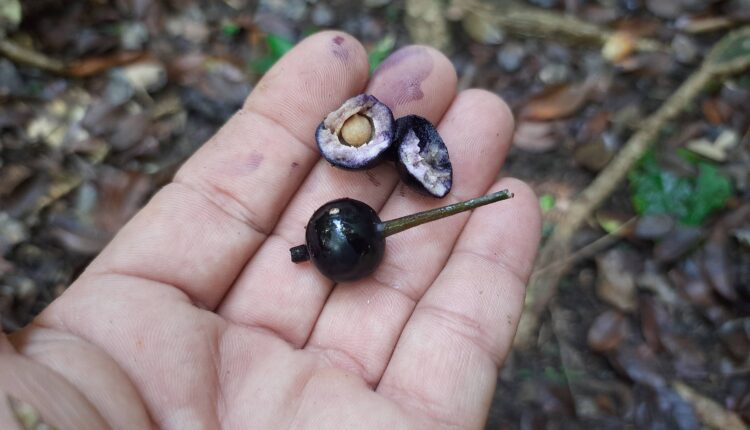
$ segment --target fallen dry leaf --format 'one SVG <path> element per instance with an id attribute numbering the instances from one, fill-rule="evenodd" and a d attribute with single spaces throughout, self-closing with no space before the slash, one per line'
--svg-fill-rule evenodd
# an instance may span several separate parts
<path id="1" fill-rule="evenodd" d="M 98 74 L 112 68 L 133 62 L 139 59 L 143 56 L 143 52 L 136 52 L 126 51 L 107 56 L 94 57 L 81 60 L 71 63 L 66 70 L 67 74 L 76 77 L 86 77 Z"/>
<path id="2" fill-rule="evenodd" d="M 663 345 L 661 339 L 661 327 L 665 325 L 670 318 L 667 310 L 661 303 L 656 301 L 653 297 L 645 296 L 641 298 L 639 305 L 641 321 L 641 330 L 644 338 L 651 349 L 657 352 L 663 349 Z"/>
<path id="3" fill-rule="evenodd" d="M 684 399 L 691 403 L 700 420 L 710 429 L 723 430 L 744 430 L 747 428 L 737 414 L 727 410 L 714 400 L 704 396 L 683 383 L 677 381 L 673 383 L 674 390 Z"/>
<path id="4" fill-rule="evenodd" d="M 592 85 L 585 82 L 578 84 L 567 83 L 551 86 L 547 88 L 540 93 L 532 97 L 520 111 L 520 118 L 525 119 L 539 121 L 544 121 L 568 117 L 578 111 L 586 103 Z"/>
<path id="5" fill-rule="evenodd" d="M 588 332 L 587 339 L 588 344 L 591 349 L 597 352 L 604 352 L 611 351 L 617 348 L 625 337 L 627 333 L 627 328 L 624 316 L 619 312 L 612 310 L 608 310 L 596 317 Z"/>
<path id="6" fill-rule="evenodd" d="M 543 122 L 521 121 L 516 128 L 514 135 L 513 142 L 514 146 L 527 151 L 540 153 L 548 151 L 553 149 L 557 146 L 561 139 L 557 134 L 555 125 L 550 122 Z"/>
<path id="7" fill-rule="evenodd" d="M 635 38 L 631 33 L 624 31 L 617 31 L 609 37 L 602 48 L 602 56 L 608 61 L 613 64 L 618 63 L 631 55 L 635 49 Z"/>
<path id="8" fill-rule="evenodd" d="M 732 113 L 731 108 L 727 103 L 718 98 L 710 98 L 703 101 L 702 106 L 703 115 L 713 124 L 718 125 L 724 124 L 731 114 Z"/>
<path id="9" fill-rule="evenodd" d="M 639 271 L 633 261 L 635 256 L 629 252 L 616 248 L 606 252 L 596 258 L 598 273 L 598 277 L 596 287 L 597 296 L 602 300 L 626 312 L 636 309 L 636 293 L 635 274 Z"/>

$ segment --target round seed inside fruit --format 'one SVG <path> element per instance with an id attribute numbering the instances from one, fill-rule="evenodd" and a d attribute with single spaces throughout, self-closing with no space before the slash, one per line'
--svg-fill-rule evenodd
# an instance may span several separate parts
<path id="1" fill-rule="evenodd" d="M 372 135 L 372 126 L 368 118 L 359 114 L 355 114 L 345 121 L 341 130 L 341 136 L 348 145 L 358 147 L 368 142 Z"/>
<path id="2" fill-rule="evenodd" d="M 337 109 L 331 112 L 325 117 L 316 130 L 315 138 L 322 157 L 335 166 L 343 169 L 356 170 L 371 168 L 381 162 L 392 145 L 395 123 L 391 110 L 373 96 L 366 94 L 360 94 L 347 100 Z"/>

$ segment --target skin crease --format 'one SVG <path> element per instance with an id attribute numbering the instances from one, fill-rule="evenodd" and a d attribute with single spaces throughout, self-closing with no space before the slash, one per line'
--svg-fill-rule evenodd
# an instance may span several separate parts
<path id="1" fill-rule="evenodd" d="M 47 423 L 60 429 L 113 428 L 211 429 L 278 428 L 482 428 L 494 390 L 498 367 L 508 352 L 522 306 L 524 289 L 539 242 L 540 218 L 536 197 L 527 185 L 510 178 L 495 180 L 512 135 L 513 121 L 506 105 L 489 92 L 470 90 L 455 96 L 455 73 L 446 57 L 427 47 L 405 48 L 414 52 L 382 70 L 369 83 L 366 53 L 358 42 L 344 33 L 324 32 L 305 39 L 278 63 L 258 84 L 244 106 L 122 230 L 68 290 L 22 331 L 0 339 L 0 391 L 32 405 Z M 415 113 L 435 123 L 451 151 L 456 189 L 446 199 L 462 199 L 509 187 L 517 197 L 389 237 L 384 263 L 370 280 L 333 286 L 308 264 L 291 264 L 287 250 L 301 240 L 308 217 L 324 202 L 346 196 L 367 202 L 385 219 L 448 203 L 418 196 L 400 186 L 392 165 L 371 169 L 379 187 L 365 173 L 336 170 L 319 159 L 312 134 L 321 118 L 348 98 L 364 90 L 392 103 L 395 117 Z M 390 84 L 401 79 L 418 83 L 421 98 L 400 99 Z M 6 408 L 1 410 L 0 428 L 17 428 Z M 334 45 L 346 50 L 344 58 L 331 50 Z M 414 270 L 398 269 L 402 262 Z"/>

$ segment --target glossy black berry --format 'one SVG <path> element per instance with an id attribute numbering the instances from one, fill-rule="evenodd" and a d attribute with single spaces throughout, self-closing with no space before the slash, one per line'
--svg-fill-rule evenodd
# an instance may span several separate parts
<path id="1" fill-rule="evenodd" d="M 370 206 L 360 201 L 349 199 L 340 199 L 325 204 L 314 213 L 306 228 L 306 241 L 310 259 L 322 274 L 337 282 L 353 280 L 368 276 L 377 268 L 383 257 L 385 248 L 385 239 L 380 218 Z"/>
<path id="2" fill-rule="evenodd" d="M 346 169 L 366 169 L 379 163 L 390 148 L 393 141 L 394 127 L 394 120 L 390 109 L 373 96 L 365 94 L 361 94 L 347 100 L 336 110 L 327 115 L 316 130 L 316 142 L 322 156 L 334 166 Z"/>
<path id="3" fill-rule="evenodd" d="M 453 173 L 447 147 L 434 125 L 424 118 L 416 115 L 411 115 L 397 119 L 396 124 L 396 132 L 392 154 L 402 181 L 420 193 L 434 197 L 441 198 L 448 194 L 452 186 L 452 179 Z"/>
<path id="4" fill-rule="evenodd" d="M 375 211 L 363 202 L 347 198 L 331 201 L 314 212 L 306 227 L 306 244 L 290 248 L 291 260 L 296 263 L 311 260 L 321 273 L 337 282 L 357 280 L 368 276 L 375 271 L 383 259 L 386 237 L 412 227 L 495 202 L 513 197 L 507 189 L 470 200 L 382 222 Z"/>

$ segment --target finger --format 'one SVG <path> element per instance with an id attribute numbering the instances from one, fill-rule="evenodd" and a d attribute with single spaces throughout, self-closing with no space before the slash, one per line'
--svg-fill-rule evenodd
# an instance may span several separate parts
<path id="1" fill-rule="evenodd" d="M 41 428 L 45 424 L 64 429 L 106 429 L 111 428 L 86 397 L 61 376 L 48 368 L 18 354 L 4 352 L 0 357 L 0 402 L 5 403 L 18 416 L 18 409 L 26 409 L 26 416 L 36 414 L 43 423 L 33 428 Z M 0 429 L 14 429 L 7 422 L 14 422 L 9 420 L 5 411 L 5 418 L 0 417 Z"/>
<path id="2" fill-rule="evenodd" d="M 324 203 L 337 198 L 348 197 L 364 201 L 377 210 L 382 206 L 398 181 L 393 165 L 384 165 L 366 172 L 352 172 L 333 168 L 321 159 L 286 210 L 273 233 L 250 263 L 220 308 L 219 313 L 232 321 L 246 325 L 261 326 L 272 330 L 296 346 L 304 344 L 333 284 L 319 274 L 311 264 L 291 264 L 288 249 L 304 241 L 304 229 L 312 213 Z M 366 91 L 389 104 L 396 118 L 412 113 L 424 116 L 433 121 L 439 121 L 455 94 L 456 77 L 454 67 L 446 57 L 434 49 L 418 46 L 402 48 L 386 60 L 375 74 Z"/>
<path id="3" fill-rule="evenodd" d="M 183 166 L 172 183 L 161 190 L 143 210 L 127 225 L 93 264 L 87 274 L 115 273 L 149 279 L 178 287 L 203 307 L 213 309 L 224 295 L 226 290 L 272 229 L 280 213 L 318 159 L 312 132 L 322 117 L 351 95 L 361 91 L 366 82 L 368 66 L 364 50 L 356 40 L 340 32 L 323 32 L 307 38 L 279 61 L 258 84 L 242 109 Z"/>
<path id="4" fill-rule="evenodd" d="M 34 325 L 13 334 L 13 340 L 18 353 L 62 377 L 81 393 L 85 393 L 93 408 L 114 428 L 137 428 L 146 429 L 153 428 L 147 411 L 134 384 L 120 367 L 100 347 L 96 347 L 91 343 L 73 335 L 42 327 L 38 325 Z M 107 298 L 112 298 L 113 294 L 108 294 Z"/>
<path id="5" fill-rule="evenodd" d="M 419 302 L 403 331 L 377 391 L 411 409 L 422 412 L 439 421 L 467 428 L 479 428 L 487 415 L 494 389 L 498 368 L 509 351 L 522 308 L 525 288 L 537 250 L 541 229 L 538 203 L 532 190 L 522 182 L 514 179 L 502 179 L 492 190 L 508 189 L 516 194 L 513 200 L 476 209 L 461 235 L 447 264 L 433 285 Z"/>
<path id="6" fill-rule="evenodd" d="M 438 274 L 448 257 L 456 239 L 469 217 L 468 212 L 399 233 L 388 238 L 384 261 L 372 277 L 351 285 L 341 285 L 335 288 L 324 307 L 307 347 L 326 351 L 334 365 L 358 372 L 373 386 L 380 378 L 401 332 L 419 299 Z M 493 93 L 480 90 L 470 90 L 460 93 L 437 128 L 449 148 L 454 171 L 454 185 L 447 199 L 439 201 L 410 192 L 402 196 L 400 190 L 392 195 L 380 214 L 381 219 L 386 220 L 475 197 L 481 194 L 494 180 L 507 152 L 513 129 L 512 115 L 506 104 Z"/>

